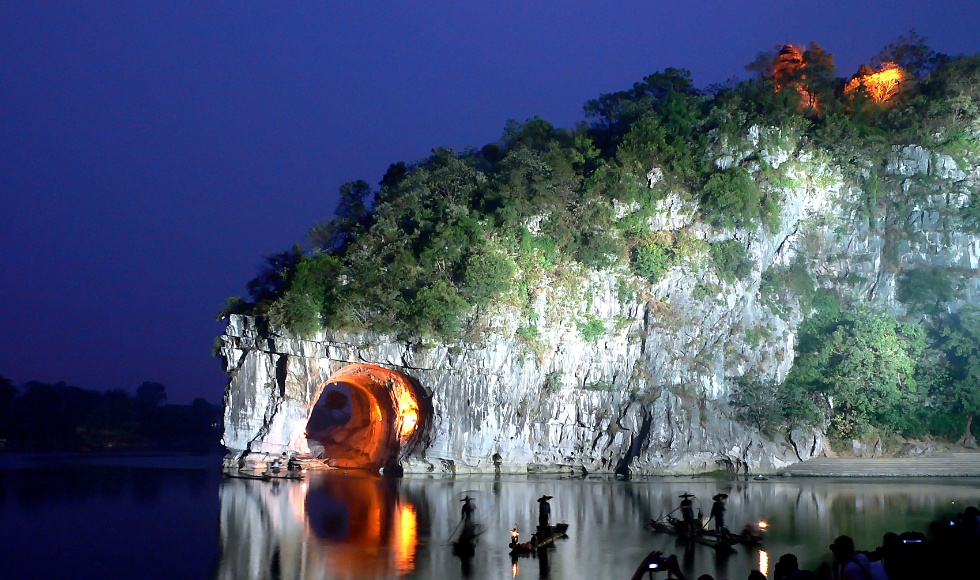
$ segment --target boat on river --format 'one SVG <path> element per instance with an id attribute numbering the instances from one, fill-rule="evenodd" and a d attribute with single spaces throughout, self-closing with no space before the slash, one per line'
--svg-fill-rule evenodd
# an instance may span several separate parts
<path id="1" fill-rule="evenodd" d="M 722 534 L 715 530 L 707 529 L 704 521 L 700 517 L 694 520 L 693 530 L 689 531 L 683 519 L 674 517 L 669 514 L 658 519 L 651 519 L 647 526 L 653 532 L 673 535 L 682 540 L 695 542 L 720 550 L 730 549 L 739 544 L 756 546 L 761 544 L 768 525 L 763 521 L 752 524 L 747 524 L 739 534 L 726 533 Z"/>
<path id="2" fill-rule="evenodd" d="M 564 539 L 568 537 L 567 532 L 569 525 L 564 522 L 551 526 L 538 526 L 536 531 L 527 542 L 520 542 L 518 528 L 516 527 L 510 531 L 511 537 L 511 541 L 509 545 L 511 549 L 510 555 L 514 556 L 521 555 L 529 555 L 540 549 L 554 545 L 555 541 L 559 539 Z"/>
<path id="3" fill-rule="evenodd" d="M 225 475 L 231 478 L 269 481 L 276 480 L 300 480 L 304 479 L 304 473 L 300 470 L 282 470 L 278 472 L 267 471 L 259 473 L 243 471 L 233 472 L 226 472 Z"/>

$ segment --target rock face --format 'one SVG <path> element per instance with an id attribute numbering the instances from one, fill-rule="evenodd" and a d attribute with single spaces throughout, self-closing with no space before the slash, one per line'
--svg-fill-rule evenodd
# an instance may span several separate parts
<path id="1" fill-rule="evenodd" d="M 697 206 L 675 193 L 666 196 L 650 230 L 681 232 L 707 243 L 734 239 L 745 245 L 754 265 L 749 275 L 732 283 L 721 280 L 708 260 L 690 259 L 668 271 L 657 284 L 643 283 L 642 292 L 624 293 L 622 281 L 633 276 L 625 269 L 599 272 L 582 269 L 574 284 L 547 278 L 528 292 L 535 314 L 537 337 L 533 343 L 519 337 L 520 316 L 503 304 L 490 318 L 478 339 L 454 344 L 415 344 L 367 331 L 324 331 L 305 339 L 275 328 L 260 334 L 251 317 L 231 316 L 220 346 L 230 378 L 225 397 L 225 436 L 229 467 L 248 456 L 310 450 L 305 431 L 310 412 L 325 386 L 349 365 L 373 365 L 402 374 L 419 402 L 419 423 L 408 436 L 385 435 L 394 460 L 407 472 L 494 472 L 575 471 L 662 474 L 687 474 L 723 470 L 769 474 L 788 464 L 823 454 L 826 443 L 820 428 L 773 440 L 732 418 L 727 402 L 732 380 L 744 374 L 779 381 L 788 373 L 794 357 L 795 331 L 804 314 L 792 293 L 782 292 L 778 311 L 763 297 L 764 272 L 786 268 L 801 258 L 819 283 L 854 299 L 878 301 L 897 313 L 905 307 L 896 300 L 896 277 L 904 267 L 943 266 L 975 273 L 980 261 L 980 239 L 965 232 L 949 217 L 965 204 L 980 178 L 978 168 L 961 169 L 953 159 L 914 146 L 894 150 L 882 180 L 905 193 L 919 188 L 918 202 L 875 223 L 860 214 L 860 191 L 843 177 L 843 170 L 803 147 L 791 129 L 755 128 L 740 140 L 717 137 L 717 167 L 745 164 L 764 187 L 759 160 L 783 173 L 781 225 L 777 231 L 717 230 L 696 220 Z M 379 379 L 370 398 L 381 403 L 386 421 L 398 416 L 398 397 Z M 971 274 L 961 280 L 961 300 L 976 302 L 980 296 L 979 280 Z M 606 331 L 592 341 L 580 327 L 583 320 L 601 320 Z M 910 233 L 897 242 L 889 239 L 888 223 Z M 646 178 L 655 187 L 661 174 L 654 168 Z"/>

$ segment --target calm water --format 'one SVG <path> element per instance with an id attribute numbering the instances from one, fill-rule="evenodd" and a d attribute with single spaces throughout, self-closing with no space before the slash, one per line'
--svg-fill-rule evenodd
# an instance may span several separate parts
<path id="1" fill-rule="evenodd" d="M 582 479 L 529 478 L 517 476 L 383 480 L 351 472 L 318 474 L 303 482 L 270 482 L 222 479 L 214 457 L 151 457 L 84 460 L 65 458 L 38 460 L 7 455 L 0 460 L 0 578 L 392 578 L 400 576 L 422 578 L 628 578 L 644 555 L 653 548 L 676 554 L 692 577 L 708 572 L 719 578 L 744 579 L 751 568 L 770 565 L 783 553 L 792 551 L 810 568 L 829 556 L 827 545 L 840 533 L 852 534 L 859 548 L 873 549 L 886 531 L 925 530 L 929 521 L 980 503 L 980 481 L 948 479 L 904 480 L 777 479 L 766 481 L 722 481 L 703 479 L 653 478 L 624 482 L 601 477 Z M 736 530 L 749 520 L 766 519 L 772 527 L 763 550 L 741 548 L 725 559 L 706 546 L 687 548 L 668 537 L 645 531 L 642 523 L 676 508 L 679 494 L 688 491 L 706 499 L 720 491 L 729 493 L 728 524 Z M 554 521 L 568 521 L 571 533 L 543 558 L 521 558 L 514 563 L 508 555 L 508 530 L 516 524 L 528 535 L 533 530 L 537 496 L 550 494 Z M 465 562 L 453 555 L 449 541 L 459 521 L 460 499 L 467 494 L 476 498 L 478 520 L 485 529 L 473 558 Z"/>

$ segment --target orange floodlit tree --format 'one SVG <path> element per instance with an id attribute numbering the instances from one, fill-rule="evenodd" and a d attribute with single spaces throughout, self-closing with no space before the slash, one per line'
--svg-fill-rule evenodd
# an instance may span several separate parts
<path id="1" fill-rule="evenodd" d="M 850 79 L 844 88 L 844 93 L 853 96 L 858 90 L 863 89 L 868 98 L 876 104 L 882 104 L 894 101 L 902 89 L 909 76 L 900 66 L 892 62 L 885 62 L 877 72 L 867 66 L 862 66 L 856 75 Z"/>
<path id="2" fill-rule="evenodd" d="M 797 47 L 791 44 L 784 45 L 772 60 L 770 70 L 776 93 L 788 87 L 796 91 L 800 97 L 799 108 L 814 113 L 820 113 L 820 88 L 825 78 L 833 76 L 833 57 L 813 41 L 809 47 Z"/>
<path id="3" fill-rule="evenodd" d="M 790 44 L 786 44 L 779 52 L 773 60 L 771 69 L 773 77 L 778 91 L 786 85 L 797 79 L 797 75 L 804 67 L 803 54 L 801 50 Z"/>

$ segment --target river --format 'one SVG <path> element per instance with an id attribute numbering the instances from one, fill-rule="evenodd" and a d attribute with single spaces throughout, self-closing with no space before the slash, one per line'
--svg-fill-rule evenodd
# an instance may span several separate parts
<path id="1" fill-rule="evenodd" d="M 456 477 L 408 476 L 401 480 L 382 479 L 351 471 L 312 474 L 307 480 L 271 482 L 221 478 L 215 456 L 138 456 L 134 457 L 6 456 L 0 458 L 0 576 L 7 578 L 303 578 L 346 579 L 383 578 L 629 578 L 639 561 L 653 548 L 677 555 L 690 578 L 707 572 L 718 578 L 744 579 L 752 568 L 771 568 L 780 555 L 793 551 L 808 568 L 829 558 L 828 544 L 839 534 L 851 535 L 860 549 L 874 549 L 886 531 L 926 530 L 929 522 L 980 503 L 980 482 L 973 479 L 863 479 L 773 478 L 765 481 L 651 477 L 623 481 L 603 476 L 571 478 L 508 475 Z M 741 547 L 725 558 L 706 546 L 686 547 L 668 536 L 644 530 L 644 522 L 673 510 L 684 492 L 696 494 L 706 515 L 714 493 L 728 493 L 728 525 L 737 532 L 746 522 L 764 520 L 770 525 L 762 549 Z M 553 521 L 567 521 L 570 535 L 541 557 L 510 558 L 508 530 L 517 525 L 527 539 L 536 521 L 537 497 L 550 494 Z M 460 522 L 461 498 L 475 497 L 477 520 L 484 531 L 472 558 L 464 560 L 454 555 L 449 541 Z"/>

